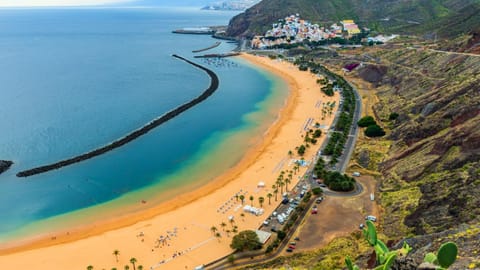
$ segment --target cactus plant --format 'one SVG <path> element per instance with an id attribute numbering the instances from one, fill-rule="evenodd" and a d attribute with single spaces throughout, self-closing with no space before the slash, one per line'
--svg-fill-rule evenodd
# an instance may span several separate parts
<path id="1" fill-rule="evenodd" d="M 360 270 L 358 266 L 352 263 L 352 262 L 349 256 L 348 255 L 345 259 L 345 262 L 347 266 L 348 270 Z"/>
<path id="2" fill-rule="evenodd" d="M 455 243 L 451 242 L 447 242 L 442 245 L 439 249 L 437 253 L 437 257 L 438 263 L 441 267 L 446 268 L 447 268 L 455 262 L 457 256 L 458 250 L 458 249 Z"/>
<path id="3" fill-rule="evenodd" d="M 371 246 L 375 246 L 377 242 L 377 235 L 375 225 L 369 220 L 366 221 L 367 228 L 365 229 L 364 227 L 363 231 L 364 235 Z"/>
<path id="4" fill-rule="evenodd" d="M 458 250 L 458 249 L 455 243 L 451 242 L 447 242 L 447 243 L 442 244 L 437 253 L 438 254 L 431 253 L 427 253 L 424 258 L 424 262 L 428 262 L 439 266 L 438 269 L 446 269 L 455 262 L 457 256 Z"/>

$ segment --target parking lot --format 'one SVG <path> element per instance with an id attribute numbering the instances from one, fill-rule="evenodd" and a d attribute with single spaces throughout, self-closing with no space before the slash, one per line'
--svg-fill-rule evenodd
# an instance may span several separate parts
<path id="1" fill-rule="evenodd" d="M 266 222 L 262 226 L 260 229 L 266 231 L 276 231 L 281 230 L 293 212 L 296 206 L 298 206 L 304 194 L 310 189 L 310 185 L 307 184 L 306 181 L 300 181 L 295 187 L 287 192 L 287 196 L 285 198 L 282 193 L 278 195 L 278 201 L 283 201 L 275 210 L 270 216 L 266 218 Z M 283 220 L 283 222 L 279 222 Z"/>
<path id="2" fill-rule="evenodd" d="M 361 194 L 351 197 L 339 197 L 325 196 L 322 203 L 318 204 L 318 214 L 311 214 L 311 210 L 307 213 L 304 224 L 299 229 L 294 236 L 299 239 L 296 244 L 296 250 L 308 250 L 324 246 L 337 237 L 346 235 L 359 230 L 359 225 L 365 223 L 365 216 L 372 215 L 379 218 L 379 210 L 375 202 L 370 200 L 370 194 L 375 188 L 376 181 L 371 176 L 362 176 L 356 179 L 363 184 L 364 189 Z"/>

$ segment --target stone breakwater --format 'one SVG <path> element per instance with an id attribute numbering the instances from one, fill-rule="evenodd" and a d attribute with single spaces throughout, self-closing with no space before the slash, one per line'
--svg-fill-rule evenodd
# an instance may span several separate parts
<path id="1" fill-rule="evenodd" d="M 0 160 L 0 174 L 4 172 L 9 169 L 9 168 L 13 163 L 12 161 L 2 160 Z"/>
<path id="2" fill-rule="evenodd" d="M 57 169 L 101 155 L 126 144 L 149 132 L 153 129 L 170 120 L 189 109 L 205 100 L 217 90 L 219 85 L 219 80 L 217 75 L 211 70 L 180 56 L 174 54 L 173 57 L 184 61 L 204 71 L 209 75 L 211 80 L 210 85 L 202 94 L 188 102 L 181 105 L 148 123 L 142 127 L 107 145 L 77 156 L 54 163 L 22 171 L 17 173 L 17 177 L 26 177 L 46 172 Z"/>

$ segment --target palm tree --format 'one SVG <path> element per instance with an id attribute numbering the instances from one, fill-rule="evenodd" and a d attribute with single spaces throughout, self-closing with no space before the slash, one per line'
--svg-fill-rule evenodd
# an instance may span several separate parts
<path id="1" fill-rule="evenodd" d="M 118 257 L 120 253 L 119 250 L 115 249 L 112 254 L 116 257 L 116 262 L 118 262 Z"/>
<path id="2" fill-rule="evenodd" d="M 285 185 L 285 189 L 287 193 L 288 191 L 288 184 L 292 183 L 291 182 L 291 174 L 289 174 L 287 178 L 286 177 L 284 181 Z"/>
<path id="3" fill-rule="evenodd" d="M 94 267 L 92 265 L 88 265 L 90 266 L 87 266 L 87 270 L 93 270 Z"/>
<path id="4" fill-rule="evenodd" d="M 118 270 L 116 269 L 118 268 L 115 267 L 111 268 L 111 270 Z"/>
<path id="5" fill-rule="evenodd" d="M 260 197 L 258 198 L 260 206 L 261 207 L 262 207 L 264 202 L 264 197 Z"/>
<path id="6" fill-rule="evenodd" d="M 140 265 L 136 268 L 139 270 L 143 270 L 143 265 Z"/>
<path id="7" fill-rule="evenodd" d="M 300 167 L 298 163 L 296 161 L 294 166 L 295 167 L 293 167 L 295 175 L 299 170 L 299 166 Z"/>
<path id="8" fill-rule="evenodd" d="M 245 215 L 246 214 L 242 213 L 239 215 L 243 218 L 241 219 L 244 220 Z"/>
<path id="9" fill-rule="evenodd" d="M 254 196 L 251 195 L 249 198 L 251 202 L 251 206 L 253 207 Z"/>
<path id="10" fill-rule="evenodd" d="M 228 229 L 225 231 L 227 235 L 227 237 L 229 237 L 229 233 L 232 232 Z"/>
<path id="11" fill-rule="evenodd" d="M 232 230 L 233 233 L 237 233 L 238 231 L 238 226 L 234 226 Z"/>
<path id="12" fill-rule="evenodd" d="M 238 194 L 235 194 L 236 201 L 238 202 L 239 196 Z"/>
<path id="13" fill-rule="evenodd" d="M 130 259 L 130 263 L 132 264 L 134 270 L 136 270 L 135 264 L 137 261 L 137 259 L 133 257 Z"/>
<path id="14" fill-rule="evenodd" d="M 219 230 L 214 226 L 213 225 L 210 229 L 215 236 L 215 233 Z"/>
<path id="15" fill-rule="evenodd" d="M 215 235 L 215 237 L 217 237 L 219 242 L 220 242 L 221 234 L 217 232 Z"/>
<path id="16" fill-rule="evenodd" d="M 278 190 L 276 187 L 273 191 L 275 195 L 275 201 L 277 201 Z"/>
<path id="17" fill-rule="evenodd" d="M 127 265 L 125 265 L 124 268 L 124 270 L 129 270 L 131 268 Z"/>
<path id="18" fill-rule="evenodd" d="M 274 196 L 270 193 L 267 194 L 267 195 L 269 202 L 269 206 L 271 203 L 271 197 L 272 197 Z"/>
<path id="19" fill-rule="evenodd" d="M 233 225 L 235 222 L 236 221 L 232 218 L 233 219 L 229 219 L 229 221 L 231 225 L 232 227 Z"/>
<path id="20" fill-rule="evenodd" d="M 283 194 L 283 187 L 285 184 L 283 181 L 278 183 L 280 184 L 279 185 L 281 189 L 281 193 Z"/>
<path id="21" fill-rule="evenodd" d="M 291 158 L 293 154 L 293 153 L 290 149 L 288 152 L 288 156 Z"/>
<path id="22" fill-rule="evenodd" d="M 219 225 L 222 227 L 223 231 L 225 231 L 225 227 L 228 225 L 224 222 L 223 222 Z"/>
<path id="23" fill-rule="evenodd" d="M 245 197 L 243 194 L 239 196 L 239 197 L 241 201 L 243 206 Z"/>

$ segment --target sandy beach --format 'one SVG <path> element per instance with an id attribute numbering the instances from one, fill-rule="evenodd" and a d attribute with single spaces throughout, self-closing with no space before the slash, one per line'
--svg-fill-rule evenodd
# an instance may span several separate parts
<path id="1" fill-rule="evenodd" d="M 259 144 L 248 150 L 243 159 L 235 166 L 208 184 L 196 190 L 182 194 L 174 199 L 115 220 L 101 221 L 90 226 L 51 235 L 37 241 L 13 247 L 0 244 L 0 265 L 7 269 L 85 269 L 90 264 L 96 269 L 123 269 L 124 265 L 131 265 L 129 261 L 133 257 L 137 259 L 137 265 L 143 265 L 144 269 L 192 269 L 196 266 L 210 262 L 226 255 L 232 251 L 229 246 L 235 225 L 238 231 L 258 228 L 278 204 L 273 196 L 270 204 L 267 197 L 281 170 L 293 170 L 293 159 L 299 159 L 298 155 L 288 156 L 289 151 L 295 152 L 295 147 L 303 143 L 302 135 L 309 126 L 318 122 L 327 129 L 333 120 L 337 107 L 325 119 L 321 119 L 322 104 L 335 101 L 339 105 L 339 95 L 336 91 L 334 98 L 323 95 L 317 82 L 317 77 L 309 72 L 303 72 L 291 64 L 283 61 L 243 54 L 241 58 L 259 67 L 282 77 L 288 84 L 290 92 L 289 97 L 277 120 L 267 131 Z M 257 216 L 247 213 L 242 217 L 242 204 L 234 195 L 245 195 L 245 204 L 251 204 L 249 197 L 254 196 L 253 207 L 259 207 L 258 197 L 264 197 L 264 215 Z M 322 134 L 315 147 L 308 149 L 304 157 L 307 161 L 311 160 L 326 136 Z M 289 186 L 293 186 L 306 169 L 302 166 Z M 216 227 L 222 237 L 215 237 L 211 229 L 212 225 Z M 259 181 L 265 182 L 265 188 L 257 187 Z M 229 216 L 234 216 L 234 222 L 229 222 Z M 114 250 L 120 251 L 118 256 L 113 255 Z"/>

